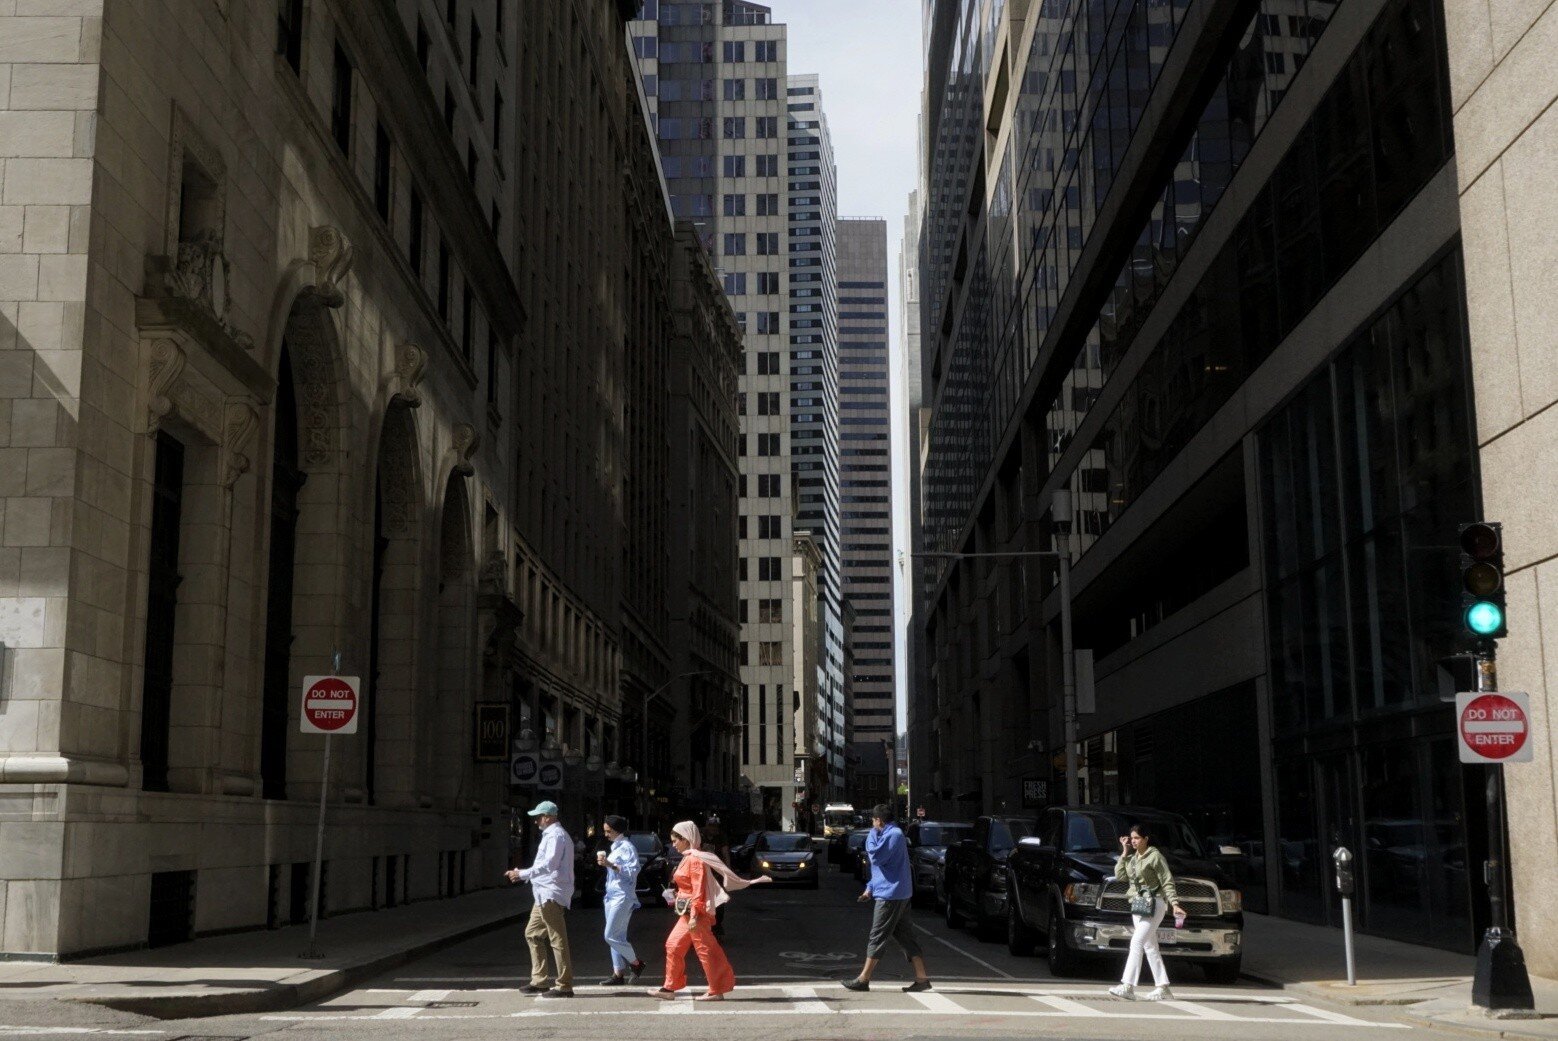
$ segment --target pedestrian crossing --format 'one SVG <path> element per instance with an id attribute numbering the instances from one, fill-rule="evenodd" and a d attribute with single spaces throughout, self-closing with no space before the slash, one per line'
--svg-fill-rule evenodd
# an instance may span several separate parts
<path id="1" fill-rule="evenodd" d="M 367 988 L 339 997 L 340 1012 L 328 1002 L 309 1010 L 263 1015 L 259 1019 L 276 1022 L 354 1022 L 413 1021 L 431 1026 L 452 1021 L 508 1019 L 581 1019 L 694 1014 L 701 1017 L 975 1016 L 1019 1021 L 1110 1020 L 1148 1021 L 1163 1026 L 1188 1024 L 1207 1029 L 1272 1024 L 1292 1027 L 1406 1029 L 1403 1023 L 1363 1019 L 1284 995 L 1235 991 L 1176 991 L 1175 999 L 1162 1002 L 1123 1001 L 1108 995 L 1104 987 L 1055 987 L 986 982 L 941 985 L 931 992 L 904 993 L 893 983 L 864 994 L 848 992 L 835 982 L 742 984 L 721 1003 L 692 1003 L 695 987 L 671 1002 L 650 1002 L 642 991 L 580 985 L 572 1002 L 537 1001 L 522 995 L 515 980 L 496 977 L 449 979 L 440 987 L 436 978 L 394 979 L 407 986 Z M 380 1002 L 384 1007 L 370 1011 L 367 1006 Z"/>

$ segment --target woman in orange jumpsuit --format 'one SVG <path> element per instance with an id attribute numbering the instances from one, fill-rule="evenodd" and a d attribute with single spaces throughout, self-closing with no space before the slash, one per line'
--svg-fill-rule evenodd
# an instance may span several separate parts
<path id="1" fill-rule="evenodd" d="M 770 881 L 765 877 L 754 880 L 742 879 L 717 857 L 701 849 L 701 834 L 695 822 L 685 821 L 672 828 L 671 843 L 683 857 L 673 876 L 674 889 L 665 890 L 666 899 L 677 909 L 678 918 L 666 942 L 666 972 L 664 986 L 649 992 L 653 997 L 668 1001 L 687 986 L 686 957 L 689 947 L 695 949 L 708 984 L 706 992 L 695 1001 L 718 1001 L 736 985 L 733 971 L 720 944 L 711 931 L 717 909 L 730 898 L 726 890 L 739 890 L 757 882 Z"/>

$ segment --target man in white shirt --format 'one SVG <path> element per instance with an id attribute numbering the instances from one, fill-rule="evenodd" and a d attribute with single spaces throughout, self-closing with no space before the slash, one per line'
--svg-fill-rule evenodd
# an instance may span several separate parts
<path id="1" fill-rule="evenodd" d="M 521 991 L 549 998 L 573 997 L 571 958 L 565 918 L 574 890 L 574 843 L 559 821 L 560 810 L 553 801 L 542 801 L 529 813 L 543 830 L 532 867 L 505 872 L 511 882 L 530 881 L 535 901 L 525 933 L 531 952 L 532 967 L 531 982 Z M 548 987 L 549 967 L 555 968 L 555 986 Z"/>

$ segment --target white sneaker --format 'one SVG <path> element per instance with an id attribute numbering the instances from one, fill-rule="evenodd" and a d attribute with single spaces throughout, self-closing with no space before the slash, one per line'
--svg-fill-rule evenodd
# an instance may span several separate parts
<path id="1" fill-rule="evenodd" d="M 1144 1000 L 1151 1001 L 1157 1001 L 1174 1000 L 1174 996 L 1168 986 L 1160 986 L 1155 988 L 1145 996 Z"/>
<path id="2" fill-rule="evenodd" d="M 1115 997 L 1126 1000 L 1134 1000 L 1135 996 L 1134 987 L 1123 983 L 1109 989 L 1108 993 Z"/>

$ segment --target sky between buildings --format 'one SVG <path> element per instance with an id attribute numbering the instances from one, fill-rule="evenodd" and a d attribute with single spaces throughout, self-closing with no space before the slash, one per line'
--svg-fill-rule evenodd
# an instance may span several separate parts
<path id="1" fill-rule="evenodd" d="M 886 218 L 888 235 L 889 320 L 891 335 L 895 546 L 908 548 L 907 415 L 902 395 L 903 341 L 898 264 L 907 199 L 918 180 L 918 124 L 922 79 L 921 0 L 763 0 L 773 11 L 774 21 L 788 25 L 788 69 L 791 74 L 818 73 L 836 154 L 840 216 Z M 903 572 L 895 568 L 896 653 L 899 733 L 904 729 L 906 679 L 904 633 L 909 607 Z"/>

